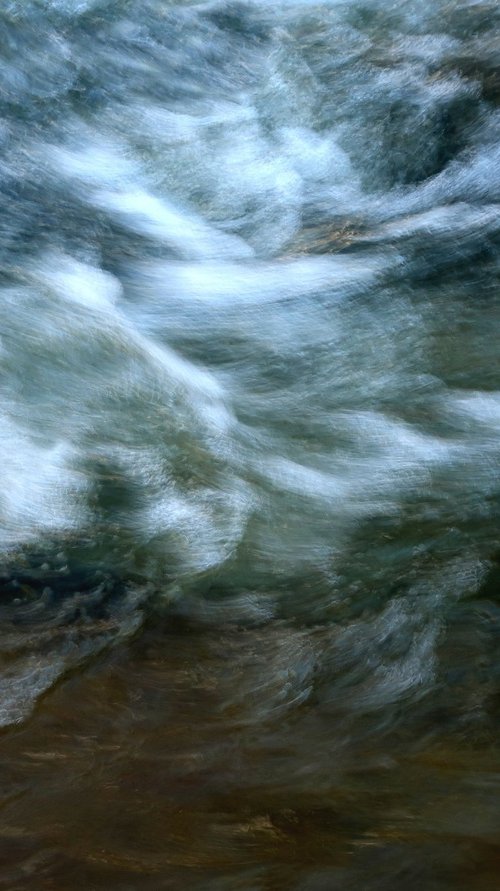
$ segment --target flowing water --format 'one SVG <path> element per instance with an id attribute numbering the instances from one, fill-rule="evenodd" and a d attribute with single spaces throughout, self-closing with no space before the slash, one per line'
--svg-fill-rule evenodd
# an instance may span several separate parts
<path id="1" fill-rule="evenodd" d="M 495 0 L 282 0 L 278 3 L 156 0 L 3 0 L 0 13 L 0 726 L 0 884 L 9 891 L 99 889 L 127 891 L 368 891 L 497 889 L 500 864 L 500 537 L 500 8 Z"/>

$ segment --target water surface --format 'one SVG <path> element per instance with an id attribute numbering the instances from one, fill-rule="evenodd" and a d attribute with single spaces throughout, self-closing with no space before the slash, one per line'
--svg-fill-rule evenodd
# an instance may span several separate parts
<path id="1" fill-rule="evenodd" d="M 318 891 L 325 889 L 496 888 L 500 811 L 497 801 L 500 655 L 499 567 L 500 331 L 500 65 L 498 4 L 468 0 L 388 2 L 179 3 L 156 0 L 29 0 L 4 4 L 1 14 L 0 433 L 0 690 L 3 881 L 9 889 L 168 888 Z"/>

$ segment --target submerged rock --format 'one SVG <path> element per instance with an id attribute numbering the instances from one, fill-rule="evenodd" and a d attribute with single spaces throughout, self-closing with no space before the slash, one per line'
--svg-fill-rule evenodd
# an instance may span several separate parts
<path id="1" fill-rule="evenodd" d="M 134 633 L 143 622 L 141 607 L 147 592 L 147 585 L 124 580 L 112 573 L 80 564 L 69 555 L 51 553 L 40 563 L 41 553 L 35 550 L 24 550 L 6 563 L 0 575 L 0 727 L 19 722 L 28 716 L 40 695 L 48 689 L 64 674 L 100 652 L 108 645 Z"/>

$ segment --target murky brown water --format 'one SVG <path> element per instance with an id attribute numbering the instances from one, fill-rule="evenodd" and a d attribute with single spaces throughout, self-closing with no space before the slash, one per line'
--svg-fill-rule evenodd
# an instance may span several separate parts
<path id="1" fill-rule="evenodd" d="M 42 700 L 28 724 L 6 732 L 1 740 L 1 880 L 4 888 L 67 891 L 75 889 L 244 889 L 248 891 L 329 891 L 333 889 L 497 889 L 500 864 L 500 753 L 496 733 L 484 731 L 476 740 L 441 729 L 437 718 L 418 739 L 406 730 L 377 727 L 365 716 L 348 739 L 342 716 L 319 704 L 287 704 L 286 678 L 266 677 L 266 662 L 274 663 L 281 648 L 303 651 L 312 645 L 310 636 L 280 625 L 263 629 L 207 629 L 173 619 L 113 651 L 83 672 L 65 680 Z"/>

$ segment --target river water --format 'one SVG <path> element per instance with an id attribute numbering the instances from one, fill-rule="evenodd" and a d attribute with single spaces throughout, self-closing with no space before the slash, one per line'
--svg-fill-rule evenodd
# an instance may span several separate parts
<path id="1" fill-rule="evenodd" d="M 368 891 L 497 889 L 500 863 L 500 607 L 498 603 L 500 470 L 500 9 L 494 0 L 283 0 L 274 4 L 135 0 L 4 0 L 0 14 L 0 422 L 0 817 L 1 883 L 10 891 L 87 889 L 221 891 Z"/>

